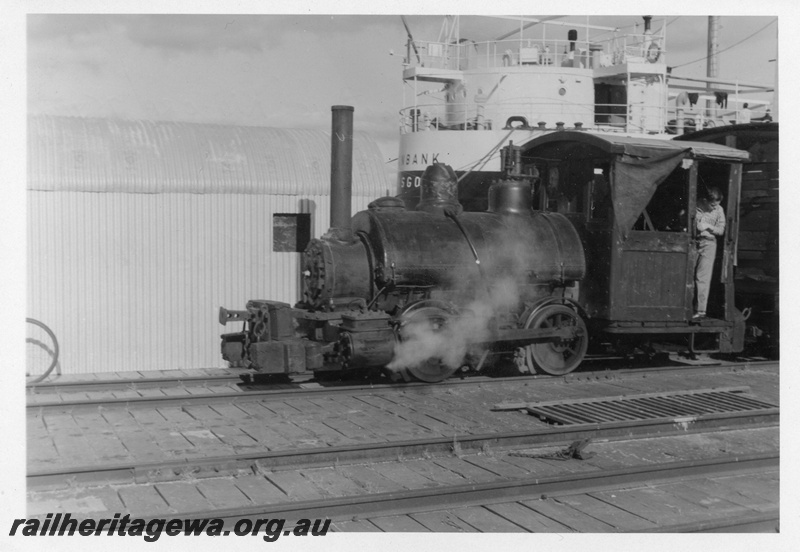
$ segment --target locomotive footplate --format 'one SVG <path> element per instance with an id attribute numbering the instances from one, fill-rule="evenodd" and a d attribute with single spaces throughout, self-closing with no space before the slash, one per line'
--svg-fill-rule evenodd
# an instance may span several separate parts
<path id="1" fill-rule="evenodd" d="M 621 334 L 625 333 L 638 334 L 678 334 L 701 333 L 718 333 L 723 332 L 734 327 L 734 323 L 719 319 L 706 318 L 701 321 L 650 324 L 646 323 L 631 323 L 629 324 L 621 323 L 608 326 L 602 330 L 608 333 Z"/>

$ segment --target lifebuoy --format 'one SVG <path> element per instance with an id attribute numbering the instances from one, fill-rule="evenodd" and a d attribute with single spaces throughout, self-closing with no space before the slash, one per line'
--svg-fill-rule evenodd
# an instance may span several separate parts
<path id="1" fill-rule="evenodd" d="M 646 57 L 647 61 L 651 63 L 655 63 L 659 60 L 661 53 L 661 49 L 657 43 L 653 42 L 648 48 Z"/>

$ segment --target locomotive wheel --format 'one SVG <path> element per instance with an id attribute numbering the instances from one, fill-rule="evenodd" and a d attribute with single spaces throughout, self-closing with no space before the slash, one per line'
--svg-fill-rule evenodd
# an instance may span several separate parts
<path id="1" fill-rule="evenodd" d="M 535 343 L 525 347 L 525 359 L 529 369 L 553 375 L 562 375 L 571 372 L 578 367 L 585 355 L 588 347 L 588 334 L 586 326 L 581 317 L 571 308 L 561 305 L 548 305 L 532 316 L 526 324 L 526 328 L 538 328 L 545 329 L 577 326 L 579 335 L 571 340 L 539 343 Z"/>
<path id="2" fill-rule="evenodd" d="M 452 318 L 453 314 L 444 308 L 436 305 L 417 304 L 410 307 L 407 312 L 402 315 L 398 334 L 400 343 L 413 341 L 420 332 L 431 335 L 440 334 L 445 331 Z M 443 381 L 449 377 L 457 370 L 458 366 L 450 367 L 443 363 L 440 356 L 436 355 L 421 361 L 410 364 L 405 367 L 409 374 L 420 381 L 432 383 Z"/>

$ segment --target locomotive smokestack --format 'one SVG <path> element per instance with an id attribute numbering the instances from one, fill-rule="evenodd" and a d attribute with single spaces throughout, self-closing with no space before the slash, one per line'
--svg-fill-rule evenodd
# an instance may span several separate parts
<path id="1" fill-rule="evenodd" d="M 352 157 L 353 153 L 353 117 L 354 107 L 338 105 L 332 107 L 331 160 L 330 233 L 342 240 L 347 241 L 352 237 L 351 226 Z"/>

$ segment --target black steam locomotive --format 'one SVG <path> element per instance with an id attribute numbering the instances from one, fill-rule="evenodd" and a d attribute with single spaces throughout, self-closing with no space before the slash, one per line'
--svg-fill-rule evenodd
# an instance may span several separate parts
<path id="1" fill-rule="evenodd" d="M 244 321 L 244 331 L 222 335 L 222 356 L 232 363 L 272 373 L 351 371 L 382 369 L 395 379 L 439 382 L 460 369 L 480 370 L 502 355 L 514 360 L 520 371 L 565 374 L 577 368 L 592 343 L 623 350 L 662 342 L 694 352 L 735 352 L 743 349 L 746 320 L 734 305 L 732 264 L 736 247 L 741 166 L 749 154 L 722 145 L 595 134 L 576 129 L 547 133 L 520 147 L 510 145 L 502 150 L 502 171 L 488 188 L 482 211 L 463 211 L 457 175 L 446 165 L 434 164 L 425 171 L 417 197 L 385 197 L 376 200 L 349 220 L 349 175 L 337 178 L 337 166 L 347 168 L 349 152 L 337 153 L 338 140 L 333 141 L 332 229 L 304 252 L 304 298 L 296 306 L 264 300 L 249 300 L 245 311 L 220 310 L 220 323 Z M 693 319 L 695 247 L 694 220 L 697 192 L 712 185 L 724 191 L 728 230 L 721 240 L 707 318 Z M 352 136 L 352 121 L 347 110 L 339 110 L 345 128 L 337 130 L 337 112 L 334 108 L 334 136 Z"/>

